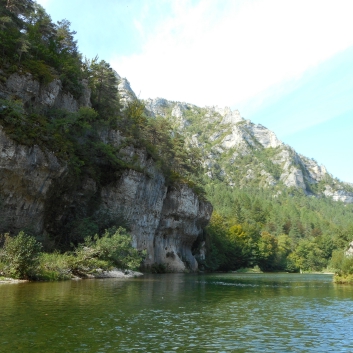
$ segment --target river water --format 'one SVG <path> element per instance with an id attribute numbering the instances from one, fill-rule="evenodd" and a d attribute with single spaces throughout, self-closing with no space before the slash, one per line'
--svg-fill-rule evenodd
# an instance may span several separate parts
<path id="1" fill-rule="evenodd" d="M 333 285 L 331 275 L 269 274 L 217 274 L 199 275 L 168 274 L 164 275 L 148 275 L 143 278 L 123 280 L 117 279 L 88 280 L 47 283 L 0 284 L 0 352 L 100 352 L 315 352 L 353 352 L 353 286 Z"/>

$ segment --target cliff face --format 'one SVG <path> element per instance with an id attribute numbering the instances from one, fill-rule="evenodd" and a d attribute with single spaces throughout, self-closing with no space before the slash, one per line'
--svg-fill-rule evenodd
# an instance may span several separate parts
<path id="1" fill-rule="evenodd" d="M 123 216 L 131 229 L 134 247 L 147 250 L 146 266 L 156 263 L 167 264 L 172 271 L 183 271 L 188 267 L 193 270 L 197 270 L 197 263 L 191 252 L 191 247 L 210 219 L 212 211 L 210 203 L 202 200 L 186 185 L 182 184 L 171 187 L 166 185 L 165 178 L 157 169 L 153 160 L 147 157 L 145 151 L 129 146 L 121 149 L 122 157 L 137 166 L 136 170 L 127 169 L 103 187 L 97 185 L 95 181 L 87 177 L 82 179 L 79 185 L 69 188 L 68 170 L 67 165 L 56 157 L 52 152 L 42 149 L 35 145 L 31 147 L 19 145 L 8 137 L 0 127 L 0 194 L 1 198 L 0 215 L 2 232 L 9 230 L 15 232 L 21 229 L 27 229 L 37 233 L 51 233 L 56 225 L 64 225 L 78 207 L 84 215 L 92 200 L 96 200 L 94 214 L 107 213 L 111 219 Z M 23 101 L 25 105 L 32 104 L 53 107 L 75 111 L 81 106 L 89 106 L 89 88 L 84 89 L 84 95 L 77 101 L 70 94 L 62 92 L 60 80 L 56 80 L 43 87 L 29 75 L 23 76 L 15 74 L 8 78 L 6 84 L 2 87 L 0 96 L 4 98 L 15 95 Z M 102 137 L 102 141 L 118 146 L 125 140 L 117 131 L 110 131 Z"/>
<path id="2" fill-rule="evenodd" d="M 18 145 L 18 144 L 6 136 L 0 126 L 0 191 L 1 195 L 0 214 L 2 225 L 2 230 L 17 230 L 29 228 L 38 233 L 43 231 L 44 212 L 49 190 L 53 185 L 66 171 L 66 166 L 59 161 L 53 154 L 48 151 L 43 151 L 37 146 L 30 147 Z"/>
<path id="3" fill-rule="evenodd" d="M 306 195 L 322 197 L 330 197 L 334 200 L 349 203 L 353 203 L 353 190 L 352 185 L 339 181 L 329 174 L 324 166 L 319 164 L 314 160 L 299 154 L 291 147 L 281 142 L 272 131 L 263 126 L 244 119 L 237 110 L 232 111 L 230 108 L 208 107 L 201 108 L 188 103 L 173 102 L 160 98 L 146 100 L 146 107 L 152 116 L 160 115 L 171 121 L 175 128 L 187 138 L 190 144 L 202 150 L 204 165 L 210 178 L 216 178 L 231 186 L 240 188 L 249 186 L 274 189 L 275 193 L 281 192 L 286 188 L 295 188 L 301 190 Z"/>
<path id="4" fill-rule="evenodd" d="M 80 99 L 76 100 L 71 94 L 62 90 L 62 85 L 60 80 L 56 79 L 46 85 L 42 85 L 33 78 L 31 74 L 21 75 L 14 73 L 8 77 L 6 83 L 0 86 L 0 98 L 16 97 L 22 101 L 25 107 L 37 106 L 46 107 L 55 107 L 67 110 L 71 112 L 77 111 L 80 106 L 90 106 L 90 90 L 87 86 L 87 80 L 82 80 L 83 92 Z"/>

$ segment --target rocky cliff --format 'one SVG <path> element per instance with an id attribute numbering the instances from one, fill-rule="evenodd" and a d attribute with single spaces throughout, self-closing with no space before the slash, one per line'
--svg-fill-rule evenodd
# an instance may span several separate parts
<path id="1" fill-rule="evenodd" d="M 1 230 L 15 232 L 21 229 L 26 229 L 38 234 L 53 234 L 56 227 L 62 227 L 69 222 L 71 215 L 79 210 L 83 218 L 89 213 L 95 215 L 103 214 L 112 219 L 122 217 L 130 227 L 134 245 L 139 249 L 148 250 L 145 265 L 166 264 L 172 271 L 183 271 L 187 267 L 193 270 L 197 270 L 197 262 L 191 252 L 192 245 L 209 221 L 212 211 L 212 206 L 197 196 L 194 191 L 184 184 L 167 185 L 163 174 L 159 172 L 153 160 L 147 156 L 146 151 L 124 144 L 124 137 L 117 131 L 109 131 L 102 134 L 102 142 L 116 146 L 121 146 L 121 158 L 137 167 L 132 169 L 126 169 L 103 186 L 99 185 L 90 177 L 83 177 L 78 184 L 72 184 L 66 163 L 58 158 L 53 152 L 35 145 L 31 146 L 20 145 L 9 137 L 0 126 L 0 144 L 1 148 L 0 159 L 0 190 L 1 202 L 0 215 L 2 223 Z M 75 99 L 69 93 L 63 92 L 60 80 L 55 80 L 47 85 L 41 85 L 29 75 L 12 74 L 0 88 L 0 98 L 15 97 L 23 102 L 26 107 L 54 107 L 74 112 L 81 106 L 90 106 L 90 92 L 85 82 L 82 98 Z M 130 86 L 126 80 L 121 80 L 119 87 L 123 90 Z M 130 94 L 123 96 L 123 103 L 136 96 Z"/>
<path id="2" fill-rule="evenodd" d="M 190 144 L 201 149 L 203 162 L 208 176 L 212 179 L 216 178 L 233 187 L 253 187 L 272 188 L 276 194 L 286 188 L 294 188 L 309 196 L 330 197 L 337 201 L 348 203 L 353 203 L 353 189 L 352 185 L 340 181 L 329 174 L 324 166 L 319 164 L 314 160 L 299 154 L 291 147 L 281 142 L 272 131 L 259 124 L 255 124 L 241 117 L 239 111 L 228 108 L 210 107 L 201 108 L 188 103 L 173 102 L 160 98 L 145 100 L 146 107 L 152 116 L 162 116 L 171 121 L 175 128 L 187 138 Z"/>

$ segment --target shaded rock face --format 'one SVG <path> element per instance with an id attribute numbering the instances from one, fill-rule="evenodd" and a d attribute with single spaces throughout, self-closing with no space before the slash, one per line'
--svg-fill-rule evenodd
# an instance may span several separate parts
<path id="1" fill-rule="evenodd" d="M 31 74 L 21 75 L 14 73 L 7 80 L 4 86 L 0 87 L 1 95 L 5 98 L 13 97 L 14 96 L 22 100 L 26 108 L 32 106 L 49 107 L 54 107 L 67 110 L 71 112 L 75 112 L 82 106 L 91 106 L 90 99 L 90 95 L 91 93 L 86 80 L 82 81 L 83 88 L 83 92 L 79 100 L 76 100 L 70 93 L 62 91 L 62 85 L 60 80 L 56 79 L 46 85 L 41 85 L 38 81 L 34 80 Z"/>
<path id="2" fill-rule="evenodd" d="M 20 145 L 8 138 L 0 126 L 0 189 L 1 197 L 0 210 L 1 228 L 5 231 L 17 231 L 21 229 L 30 229 L 38 233 L 43 231 L 43 227 L 45 206 L 48 199 L 48 192 L 58 179 L 66 173 L 66 165 L 60 162 L 51 152 L 43 151 L 37 146 L 29 147 Z"/>
<path id="3" fill-rule="evenodd" d="M 0 179 L 0 194 L 2 200 L 0 214 L 3 231 L 16 232 L 24 228 L 36 233 L 51 233 L 52 229 L 45 221 L 45 217 L 54 201 L 59 203 L 55 210 L 55 221 L 59 224 L 64 222 L 77 205 L 88 203 L 89 199 L 98 194 L 101 201 L 96 213 L 103 212 L 108 213 L 112 218 L 123 216 L 131 228 L 134 247 L 147 251 L 146 266 L 156 263 L 166 264 L 171 271 L 197 270 L 197 262 L 191 252 L 192 245 L 211 217 L 212 207 L 208 202 L 202 201 L 187 185 L 178 185 L 172 188 L 166 186 L 164 176 L 157 171 L 152 160 L 148 160 L 144 151 L 127 148 L 127 159 L 138 156 L 146 171 L 142 173 L 134 170 L 127 170 L 115 182 L 99 189 L 93 179 L 86 179 L 73 191 L 67 192 L 62 185 L 67 173 L 67 167 L 50 152 L 41 150 L 38 146 L 30 147 L 19 145 L 10 139 L 0 129 L 0 164 L 1 168 Z"/>
<path id="4" fill-rule="evenodd" d="M 138 150 L 131 149 L 126 151 L 131 159 L 133 155 L 140 157 L 140 165 L 144 166 L 148 175 L 132 170 L 125 171 L 123 175 L 115 184 L 104 187 L 101 192 L 101 210 L 107 212 L 111 215 L 122 215 L 130 225 L 134 246 L 139 249 L 147 251 L 147 257 L 144 265 L 149 266 L 155 263 L 164 264 L 172 271 L 180 272 L 189 267 L 193 271 L 197 270 L 197 262 L 191 252 L 192 245 L 207 224 L 212 214 L 212 207 L 210 203 L 200 200 L 196 194 L 186 185 L 179 185 L 172 188 L 166 186 L 164 177 L 156 169 L 152 160 L 146 158 L 146 154 Z"/>
<path id="5" fill-rule="evenodd" d="M 156 239 L 156 243 L 161 244 L 156 249 L 154 254 L 156 262 L 163 262 L 169 265 L 170 268 L 174 268 L 178 271 L 183 270 L 186 262 L 192 270 L 197 270 L 197 262 L 191 252 L 191 247 L 202 230 L 208 223 L 212 213 L 212 206 L 208 203 L 200 200 L 190 188 L 185 185 L 175 187 L 168 191 L 163 205 L 161 221 L 157 230 Z"/>
<path id="6" fill-rule="evenodd" d="M 111 184 L 99 188 L 94 180 L 85 177 L 74 189 L 67 187 L 68 170 L 66 164 L 57 159 L 53 153 L 42 150 L 37 146 L 29 147 L 20 145 L 12 140 L 0 129 L 0 207 L 1 231 L 10 231 L 15 233 L 23 229 L 39 234 L 53 233 L 56 225 L 63 225 L 78 206 L 85 207 L 92 198 L 101 200 L 96 210 L 97 214 L 101 212 L 108 213 L 113 219 L 123 216 L 131 228 L 134 246 L 142 250 L 148 250 L 145 264 L 149 266 L 155 263 L 167 264 L 170 270 L 180 272 L 186 269 L 197 270 L 197 263 L 191 252 L 192 245 L 211 217 L 212 207 L 208 202 L 202 201 L 187 185 L 177 185 L 172 188 L 166 185 L 164 177 L 156 168 L 153 160 L 149 159 L 144 151 L 127 146 L 123 150 L 125 161 L 138 160 L 139 167 L 144 169 L 144 172 L 128 169 Z M 118 145 L 124 140 L 119 133 L 111 131 L 105 138 L 106 142 Z M 51 214 L 52 222 L 48 222 L 47 214 Z"/>
<path id="7" fill-rule="evenodd" d="M 123 217 L 130 226 L 134 246 L 148 252 L 145 264 L 149 266 L 155 263 L 165 264 L 173 271 L 184 271 L 187 267 L 197 271 L 197 263 L 191 252 L 192 245 L 211 217 L 212 207 L 208 202 L 202 201 L 187 185 L 177 185 L 172 188 L 166 185 L 164 176 L 156 169 L 153 159 L 148 159 L 145 151 L 131 146 L 126 146 L 120 150 L 122 159 L 137 166 L 141 172 L 131 169 L 127 169 L 111 183 L 100 188 L 93 179 L 83 177 L 79 185 L 72 185 L 67 165 L 56 157 L 52 152 L 41 149 L 37 145 L 30 147 L 20 145 L 8 137 L 0 127 L 0 227 L 3 232 L 9 231 L 15 233 L 23 229 L 39 234 L 44 233 L 55 234 L 55 228 L 63 226 L 79 207 L 81 214 L 87 213 L 91 200 L 101 200 L 95 207 L 96 214 L 109 214 L 112 219 Z M 90 90 L 86 81 L 82 82 L 84 89 L 81 97 L 76 101 L 71 94 L 63 92 L 60 80 L 54 80 L 46 85 L 42 85 L 29 74 L 21 75 L 15 73 L 8 78 L 5 84 L 0 85 L 0 98 L 16 97 L 24 103 L 25 108 L 34 107 L 44 108 L 55 107 L 73 112 L 78 110 L 81 106 L 90 106 Z M 118 76 L 119 82 L 118 88 L 123 105 L 137 98 L 127 80 Z M 122 145 L 125 139 L 118 131 L 104 130 L 100 133 L 102 142 L 118 147 Z"/>

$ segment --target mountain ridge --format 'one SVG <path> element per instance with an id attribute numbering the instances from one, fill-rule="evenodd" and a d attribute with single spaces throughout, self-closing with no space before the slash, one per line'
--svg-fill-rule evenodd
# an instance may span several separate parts
<path id="1" fill-rule="evenodd" d="M 349 183 L 340 181 L 327 171 L 326 167 L 315 160 L 298 153 L 290 146 L 279 140 L 275 133 L 261 124 L 256 124 L 242 117 L 237 109 L 233 110 L 228 107 L 209 106 L 199 107 L 191 103 L 172 101 L 159 97 L 157 98 L 144 100 L 146 111 L 151 117 L 161 116 L 169 120 L 177 131 L 186 137 L 189 145 L 197 147 L 204 152 L 202 156 L 203 165 L 209 178 L 220 178 L 232 187 L 243 187 L 250 184 L 255 185 L 257 181 L 259 187 L 269 187 L 280 193 L 283 188 L 294 188 L 308 196 L 329 197 L 336 201 L 341 201 L 345 203 L 353 203 L 353 186 Z M 119 94 L 123 97 L 129 97 L 132 101 L 136 96 L 127 80 L 123 79 L 124 84 L 119 84 Z M 242 165 L 242 158 L 252 154 L 253 160 L 246 165 Z"/>

